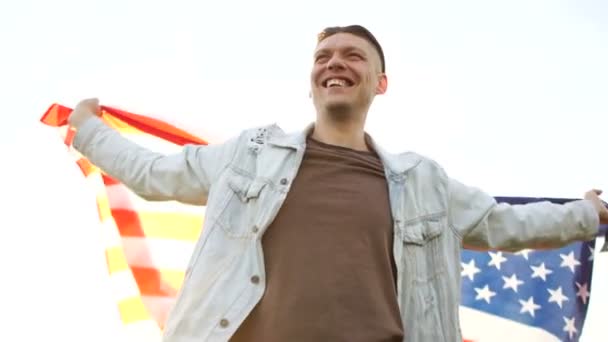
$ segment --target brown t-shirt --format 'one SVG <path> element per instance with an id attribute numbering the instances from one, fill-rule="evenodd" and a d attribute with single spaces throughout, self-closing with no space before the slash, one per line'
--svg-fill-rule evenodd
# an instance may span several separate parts
<path id="1" fill-rule="evenodd" d="M 393 229 L 387 185 L 382 164 L 376 154 L 325 144 L 309 138 L 302 165 L 280 212 L 265 233 L 262 240 L 267 280 L 265 295 L 237 331 L 230 341 L 241 342 L 355 341 L 402 341 L 403 334 L 396 293 L 396 271 L 392 255 Z"/>

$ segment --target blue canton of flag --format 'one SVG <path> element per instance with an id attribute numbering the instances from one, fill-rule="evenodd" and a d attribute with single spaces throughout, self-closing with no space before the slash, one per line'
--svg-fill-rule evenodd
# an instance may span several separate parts
<path id="1" fill-rule="evenodd" d="M 532 327 L 543 329 L 562 341 L 578 341 L 583 327 L 590 296 L 595 240 L 587 242 L 576 242 L 560 249 L 548 250 L 525 250 L 517 253 L 495 252 L 483 252 L 463 250 L 461 257 L 462 273 L 462 297 L 461 306 L 491 314 Z M 498 200 L 513 203 L 520 203 L 534 201 L 529 199 L 498 198 Z"/>

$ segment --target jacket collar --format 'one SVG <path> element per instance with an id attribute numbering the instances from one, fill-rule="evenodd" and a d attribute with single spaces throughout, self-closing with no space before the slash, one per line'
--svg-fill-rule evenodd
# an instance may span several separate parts
<path id="1" fill-rule="evenodd" d="M 411 169 L 418 165 L 422 160 L 421 156 L 415 153 L 411 152 L 406 152 L 398 154 L 394 154 L 387 151 L 381 146 L 369 135 L 369 141 L 372 147 L 376 152 L 379 156 L 387 170 L 388 170 L 393 174 L 388 176 L 396 176 L 401 175 L 407 173 Z"/>
<path id="2" fill-rule="evenodd" d="M 274 124 L 272 134 L 269 136 L 268 143 L 275 146 L 286 148 L 291 148 L 296 150 L 305 148 L 306 144 L 306 137 L 311 133 L 314 128 L 314 123 L 308 124 L 304 130 L 293 133 L 288 134 L 284 133 L 282 129 L 278 126 Z"/>
<path id="3" fill-rule="evenodd" d="M 371 136 L 367 135 L 370 145 L 376 152 L 387 169 L 396 176 L 397 175 L 403 174 L 419 164 L 422 160 L 421 156 L 412 152 L 408 152 L 397 154 L 389 153 L 374 140 Z M 296 150 L 304 149 L 306 145 L 306 138 L 311 133 L 314 128 L 314 123 L 309 123 L 304 130 L 289 134 L 284 133 L 276 124 L 274 127 L 276 131 L 269 137 L 268 142 L 271 145 L 284 148 L 290 148 Z"/>

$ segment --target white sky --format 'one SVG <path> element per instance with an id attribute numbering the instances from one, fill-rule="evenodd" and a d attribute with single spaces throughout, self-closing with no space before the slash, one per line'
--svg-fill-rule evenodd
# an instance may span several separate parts
<path id="1" fill-rule="evenodd" d="M 385 49 L 389 79 L 389 94 L 378 98 L 369 115 L 368 132 L 392 151 L 413 150 L 438 160 L 453 177 L 497 195 L 577 197 L 592 186 L 608 190 L 608 162 L 605 139 L 608 105 L 608 2 L 602 1 L 387 1 L 251 1 L 117 1 L 22 0 L 0 2 L 0 102 L 5 123 L 1 128 L 0 147 L 7 152 L 0 175 L 6 192 L 3 201 L 16 198 L 33 203 L 58 205 L 55 195 L 60 186 L 51 187 L 42 180 L 33 178 L 32 161 L 43 157 L 50 162 L 45 168 L 47 175 L 76 189 L 81 185 L 65 180 L 66 168 L 55 156 L 61 155 L 61 144 L 51 131 L 36 124 L 47 107 L 55 101 L 72 107 L 82 97 L 98 96 L 104 104 L 161 118 L 214 141 L 220 141 L 248 127 L 276 122 L 288 130 L 300 129 L 315 117 L 308 95 L 308 76 L 316 33 L 325 26 L 358 23 L 370 27 Z M 13 203 L 8 217 L 19 218 L 25 205 Z M 32 228 L 49 223 L 49 218 L 31 221 Z"/>

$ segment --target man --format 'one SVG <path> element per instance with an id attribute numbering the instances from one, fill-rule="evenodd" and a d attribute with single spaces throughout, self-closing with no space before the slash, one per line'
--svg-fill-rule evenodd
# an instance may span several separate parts
<path id="1" fill-rule="evenodd" d="M 219 341 L 462 341 L 458 315 L 460 287 L 460 248 L 464 245 L 474 248 L 514 251 L 525 248 L 556 248 L 577 240 L 593 239 L 601 222 L 608 222 L 608 211 L 602 204 L 597 190 L 586 192 L 585 199 L 558 206 L 547 202 L 520 206 L 498 205 L 491 196 L 449 178 L 435 162 L 413 153 L 388 154 L 363 130 L 372 99 L 387 90 L 384 55 L 374 36 L 362 26 L 332 27 L 319 34 L 310 81 L 311 95 L 317 113 L 315 122 L 302 132 L 287 135 L 274 125 L 246 131 L 221 145 L 186 146 L 181 154 L 166 156 L 141 148 L 123 138 L 95 116 L 100 110 L 96 99 L 79 102 L 69 120 L 77 132 L 73 145 L 95 164 L 145 198 L 152 200 L 174 200 L 207 206 L 204 228 L 189 264 L 182 289 L 168 320 L 164 336 L 166 342 Z"/>

